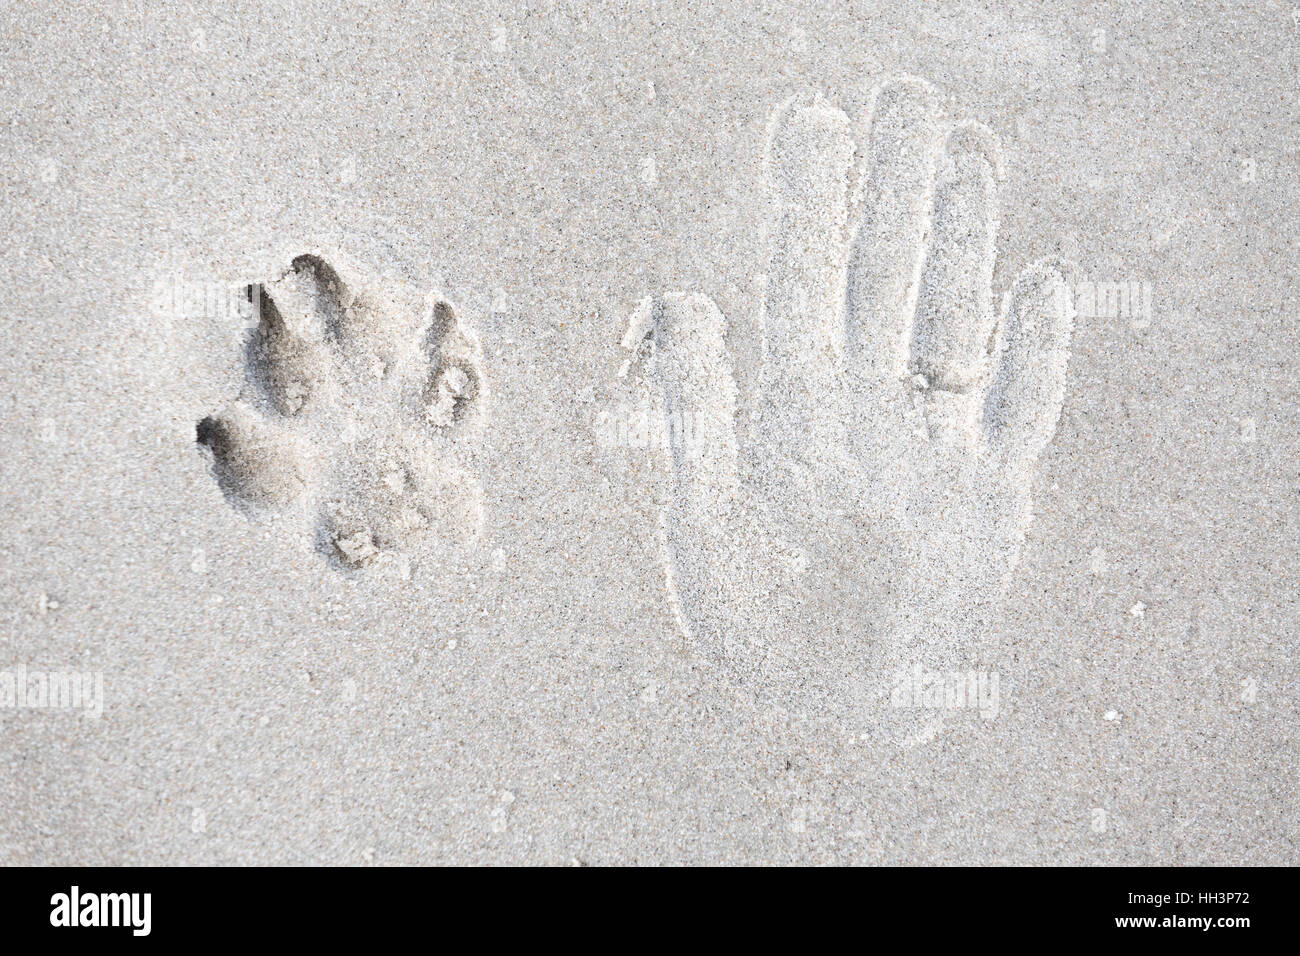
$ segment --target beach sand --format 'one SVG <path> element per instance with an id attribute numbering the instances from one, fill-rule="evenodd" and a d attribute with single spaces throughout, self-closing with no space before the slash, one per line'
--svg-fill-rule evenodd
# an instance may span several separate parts
<path id="1" fill-rule="evenodd" d="M 285 2 L 184 8 L 136 3 L 11 5 L 0 15 L 4 274 L 0 488 L 0 674 L 0 807 L 0 862 L 11 864 L 572 864 L 740 863 L 1297 864 L 1298 413 L 1296 76 L 1300 23 L 1286 4 L 1085 3 L 1064 14 L 1035 4 L 508 4 L 371 5 Z M 952 524 L 941 494 L 885 536 L 881 484 L 837 485 L 817 431 L 790 438 L 792 454 L 817 451 L 744 526 L 719 519 L 722 560 L 689 489 L 734 487 L 725 470 L 686 476 L 655 436 L 662 398 L 701 403 L 709 435 L 767 436 L 765 368 L 784 354 L 761 309 L 773 286 L 772 117 L 790 99 L 845 117 L 860 158 L 874 93 L 901 76 L 925 78 L 944 123 L 981 122 L 1000 145 L 997 201 L 976 219 L 996 226 L 990 295 L 994 308 L 1034 263 L 1059 260 L 1075 308 L 1055 434 L 1014 486 L 1016 560 L 991 560 L 993 517 Z M 928 647 L 947 634 L 942 668 L 998 680 L 997 708 L 875 705 L 910 658 L 877 649 Z M 81 707 L 36 706 L 39 686 L 68 673 L 89 675 Z M 284 346 L 252 286 L 265 290 L 289 337 L 316 350 Z M 867 443 L 896 434 L 837 406 Z M 682 295 L 708 306 L 669 324 Z M 895 472 L 911 482 L 923 467 L 900 455 Z M 949 374 L 929 348 L 928 383 Z"/>

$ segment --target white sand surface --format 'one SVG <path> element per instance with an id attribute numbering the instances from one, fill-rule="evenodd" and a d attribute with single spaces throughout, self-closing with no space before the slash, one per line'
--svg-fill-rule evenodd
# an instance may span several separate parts
<path id="1" fill-rule="evenodd" d="M 0 17 L 4 413 L 0 418 L 0 862 L 37 864 L 768 863 L 1296 864 L 1298 855 L 1296 635 L 1300 632 L 1300 358 L 1298 277 L 1300 16 L 1286 3 L 805 3 L 7 3 Z M 953 707 L 899 695 L 898 670 L 996 680 L 996 705 Z M 39 684 L 75 671 L 103 681 L 92 705 L 23 707 Z M 932 101 L 881 109 L 902 76 Z M 682 428 L 658 441 L 664 410 Z"/>

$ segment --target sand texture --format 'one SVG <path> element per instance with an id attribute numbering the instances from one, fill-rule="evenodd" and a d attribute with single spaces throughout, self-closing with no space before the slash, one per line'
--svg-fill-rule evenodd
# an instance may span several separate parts
<path id="1" fill-rule="evenodd" d="M 295 1 L 188 6 L 119 2 L 12 4 L 0 11 L 5 349 L 0 488 L 0 864 L 898 864 L 1299 864 L 1297 645 L 1300 628 L 1300 227 L 1300 15 L 1284 4 L 885 4 L 689 3 L 366 4 Z"/>

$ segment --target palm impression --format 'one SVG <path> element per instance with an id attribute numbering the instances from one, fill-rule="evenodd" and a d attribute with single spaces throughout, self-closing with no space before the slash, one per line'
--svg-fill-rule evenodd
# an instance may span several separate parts
<path id="1" fill-rule="evenodd" d="M 735 677 L 786 700 L 853 701 L 887 694 L 889 673 L 918 664 L 938 670 L 956 662 L 972 621 L 1006 584 L 1032 516 L 1030 496 L 1036 460 L 1055 432 L 1063 397 L 1073 313 L 1064 276 L 1045 261 L 1019 275 L 995 313 L 992 288 L 997 224 L 998 146 L 990 130 L 969 122 L 945 129 L 932 89 L 919 79 L 890 81 L 875 97 L 857 174 L 850 177 L 855 148 L 846 114 L 824 103 L 783 107 L 772 121 L 769 166 L 776 221 L 763 302 L 763 361 L 751 415 L 738 422 L 738 391 L 725 341 L 726 319 L 702 294 L 665 296 L 658 306 L 649 374 L 662 396 L 674 486 L 663 522 L 666 569 L 682 626 L 691 640 Z"/>

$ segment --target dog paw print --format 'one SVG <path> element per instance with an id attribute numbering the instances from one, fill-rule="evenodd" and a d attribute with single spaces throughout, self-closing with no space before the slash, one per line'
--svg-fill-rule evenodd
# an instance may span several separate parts
<path id="1" fill-rule="evenodd" d="M 898 671 L 920 666 L 941 670 L 967 654 L 972 616 L 1006 587 L 1032 515 L 1031 489 L 1039 457 L 1054 436 L 1063 400 L 1073 311 L 1064 277 L 1050 261 L 1031 266 L 1013 282 L 998 311 L 993 292 L 1000 159 L 993 133 L 977 123 L 946 124 L 926 83 L 903 78 L 885 85 L 862 125 L 867 139 L 857 151 L 846 114 L 822 102 L 783 107 L 772 124 L 769 167 L 775 223 L 762 307 L 763 363 L 749 415 L 742 415 L 724 314 L 703 294 L 665 296 L 657 303 L 649 373 L 661 396 L 675 485 L 663 522 L 666 571 L 681 625 L 698 647 L 742 679 L 784 697 L 841 699 L 840 691 L 879 701 Z"/>
<path id="2" fill-rule="evenodd" d="M 447 302 L 417 295 L 399 284 L 364 283 L 343 277 L 318 255 L 301 255 L 276 280 L 247 289 L 259 318 L 246 346 L 247 384 L 237 402 L 197 423 L 197 441 L 210 452 L 213 472 L 225 498 L 250 517 L 272 519 L 302 535 L 336 568 L 356 570 L 395 561 L 405 566 L 423 551 L 443 549 L 477 535 L 482 519 L 482 490 L 474 466 L 476 439 L 485 419 L 486 392 L 478 347 Z"/>

